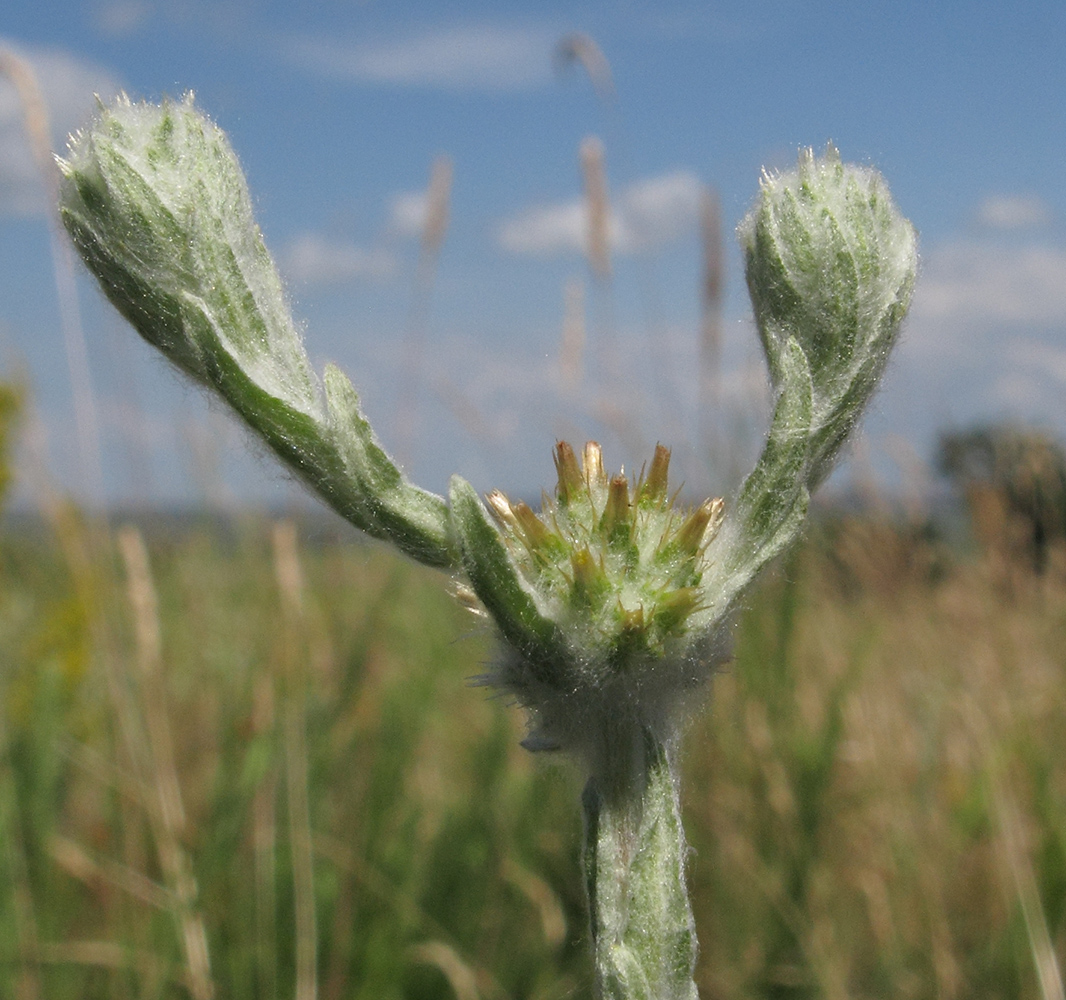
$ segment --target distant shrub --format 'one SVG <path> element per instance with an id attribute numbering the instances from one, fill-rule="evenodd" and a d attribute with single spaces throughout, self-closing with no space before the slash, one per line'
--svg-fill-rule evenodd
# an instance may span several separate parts
<path id="1" fill-rule="evenodd" d="M 1028 558 L 1038 572 L 1046 566 L 1049 546 L 1066 539 L 1066 453 L 1061 444 L 1044 431 L 1005 424 L 994 424 L 943 434 L 940 439 L 937 460 L 938 469 L 965 495 L 977 537 L 987 547 L 1004 546 L 1013 553 Z"/>

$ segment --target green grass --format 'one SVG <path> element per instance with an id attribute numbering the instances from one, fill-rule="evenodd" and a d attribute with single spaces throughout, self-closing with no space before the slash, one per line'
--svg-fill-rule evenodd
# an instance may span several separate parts
<path id="1" fill-rule="evenodd" d="M 299 531 L 300 597 L 279 585 L 279 550 L 269 520 L 145 527 L 162 654 L 155 666 L 144 628 L 153 616 L 135 612 L 117 540 L 56 509 L 46 530 L 12 526 L 0 543 L 0 997 L 178 998 L 202 991 L 182 942 L 190 927 L 205 929 L 217 998 L 292 997 L 308 985 L 299 950 L 314 946 L 318 996 L 325 998 L 561 998 L 591 996 L 579 852 L 578 775 L 521 751 L 522 716 L 515 708 L 466 683 L 492 656 L 488 634 L 449 596 L 446 578 L 410 565 L 340 529 Z M 690 880 L 702 949 L 698 975 L 702 997 L 1046 997 L 1066 951 L 1066 572 L 1056 559 L 1041 578 L 1001 557 L 956 560 L 919 538 L 867 519 L 820 530 L 751 597 L 737 624 L 735 661 L 715 682 L 711 706 L 695 715 L 685 757 L 685 815 L 693 852 Z M 172 757 L 186 823 L 168 840 L 159 803 Z M 310 830 L 312 883 L 302 883 L 300 837 Z M 182 898 L 174 871 L 192 872 L 197 892 Z M 296 917 L 304 891 L 313 896 L 313 919 Z"/>
<path id="2" fill-rule="evenodd" d="M 465 683 L 490 655 L 485 637 L 449 596 L 443 580 L 346 536 L 300 547 L 306 581 L 301 621 L 285 621 L 267 524 L 251 522 L 226 533 L 202 526 L 149 547 L 160 610 L 166 709 L 188 822 L 182 840 L 200 888 L 195 905 L 207 929 L 218 997 L 293 996 L 295 946 L 293 866 L 286 787 L 285 693 L 303 698 L 306 751 L 296 763 L 308 776 L 320 993 L 324 997 L 448 997 L 448 979 L 469 970 L 481 996 L 564 996 L 585 988 L 575 780 L 564 771 L 538 767 L 517 747 L 520 719 Z M 89 609 L 60 553 L 43 538 L 6 540 L 3 580 L 5 747 L 2 784 L 5 890 L 0 898 L 0 995 L 13 995 L 18 979 L 36 979 L 39 997 L 185 996 L 185 968 L 174 909 L 154 907 L 131 894 L 108 870 L 119 866 L 165 885 L 149 820 L 155 799 L 137 789 L 137 769 L 115 705 L 129 702 L 134 751 L 152 743 L 121 574 L 94 565 Z M 87 941 L 121 946 L 123 960 L 100 947 L 97 964 L 78 960 Z M 93 860 L 78 873 L 69 844 Z M 115 673 L 122 695 L 109 691 L 107 671 Z"/>

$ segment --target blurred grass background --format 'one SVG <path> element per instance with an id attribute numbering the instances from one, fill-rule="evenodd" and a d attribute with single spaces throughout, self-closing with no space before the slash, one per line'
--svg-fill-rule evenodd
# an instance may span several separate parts
<path id="1" fill-rule="evenodd" d="M 112 529 L 53 499 L 38 518 L 7 520 L 0 547 L 0 997 L 61 998 L 555 998 L 591 996 L 580 866 L 579 776 L 520 750 L 521 713 L 466 683 L 491 657 L 490 635 L 448 595 L 448 581 L 368 544 L 336 522 L 156 517 Z M 701 944 L 700 995 L 709 998 L 1061 998 L 1066 931 L 1066 550 L 1055 531 L 1041 535 L 1038 561 L 1016 503 L 987 479 L 976 540 L 948 545 L 927 523 L 871 512 L 826 514 L 752 595 L 737 620 L 735 661 L 715 680 L 709 705 L 695 713 L 684 755 L 684 819 L 693 850 L 689 876 Z"/>

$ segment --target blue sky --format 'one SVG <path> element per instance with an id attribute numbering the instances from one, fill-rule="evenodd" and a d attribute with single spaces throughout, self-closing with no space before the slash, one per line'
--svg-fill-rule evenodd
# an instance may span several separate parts
<path id="1" fill-rule="evenodd" d="M 286 279 L 314 361 L 335 360 L 349 372 L 383 441 L 402 456 L 417 482 L 440 491 L 456 470 L 479 486 L 533 496 L 551 480 L 550 448 L 557 436 L 601 439 L 611 467 L 640 465 L 658 439 L 675 447 L 675 468 L 693 489 L 727 492 L 764 426 L 766 392 L 732 231 L 754 197 L 760 169 L 788 166 L 800 146 L 835 142 L 846 159 L 877 165 L 921 235 L 922 270 L 911 319 L 842 484 L 873 471 L 887 481 L 920 488 L 937 429 L 993 419 L 1025 419 L 1066 435 L 1066 7 L 1062 3 L 796 2 L 439 3 L 98 0 L 7 4 L 0 18 L 0 44 L 33 65 L 50 108 L 54 147 L 91 114 L 93 92 L 153 98 L 195 90 L 199 104 L 228 131 L 248 174 L 261 225 Z M 63 490 L 125 502 L 291 503 L 295 491 L 227 418 L 167 370 L 112 314 L 80 273 L 77 288 L 97 426 L 79 434 L 41 186 L 32 166 L 14 88 L 0 80 L 0 366 L 29 383 L 38 413 L 23 449 L 21 497 L 30 503 L 42 470 Z M 713 401 L 700 391 L 700 197 L 717 192 L 727 249 L 721 372 Z M 611 280 L 596 278 L 585 256 L 580 146 L 591 135 L 602 141 L 612 210 Z M 447 229 L 432 261 L 420 249 L 430 175 L 446 161 L 451 169 Z M 559 66 L 558 42 L 576 31 L 596 41 L 610 73 L 596 88 L 582 65 Z M 99 440 L 100 464 L 79 446 Z"/>

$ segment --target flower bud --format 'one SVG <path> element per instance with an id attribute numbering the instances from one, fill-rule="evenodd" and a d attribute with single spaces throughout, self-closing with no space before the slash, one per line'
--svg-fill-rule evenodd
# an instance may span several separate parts
<path id="1" fill-rule="evenodd" d="M 583 472 L 587 487 L 597 496 L 607 488 L 607 476 L 603 464 L 602 448 L 596 441 L 590 441 L 585 444 L 583 455 Z"/>
<path id="2" fill-rule="evenodd" d="M 99 280 L 106 295 L 140 334 L 198 381 L 219 386 L 234 363 L 258 387 L 299 412 L 318 417 L 323 414 L 319 391 L 287 305 L 282 286 L 254 219 L 245 180 L 225 134 L 195 108 L 190 94 L 179 103 L 135 104 L 123 97 L 103 110 L 90 128 L 70 138 L 68 159 L 58 161 L 62 175 L 59 212 L 73 242 Z"/>
<path id="3" fill-rule="evenodd" d="M 642 507 L 646 507 L 662 505 L 667 499 L 668 472 L 671 453 L 670 449 L 661 444 L 657 444 L 651 464 L 646 476 L 641 480 L 636 491 L 638 504 Z"/>
<path id="4" fill-rule="evenodd" d="M 622 549 L 629 543 L 632 533 L 632 524 L 628 480 L 621 474 L 610 479 L 605 507 L 600 522 L 599 528 L 613 549 Z"/>
<path id="5" fill-rule="evenodd" d="M 109 299 L 145 339 L 193 378 L 219 393 L 289 466 L 351 523 L 430 565 L 451 566 L 457 562 L 444 499 L 410 485 L 377 442 L 348 379 L 335 369 L 327 369 L 325 399 L 286 303 L 281 281 L 254 220 L 249 194 L 239 163 L 223 132 L 195 108 L 191 94 L 178 103 L 134 104 L 124 97 L 101 109 L 94 123 L 70 139 L 68 158 L 61 160 L 60 215 L 74 245 Z"/>
<path id="6" fill-rule="evenodd" d="M 583 476 L 573 449 L 567 441 L 558 441 L 553 454 L 554 461 L 557 472 L 557 498 L 560 504 L 564 505 L 583 488 L 584 482 Z"/>
<path id="7" fill-rule="evenodd" d="M 809 487 L 813 488 L 828 472 L 836 452 L 863 409 L 881 373 L 910 301 L 917 267 L 916 236 L 912 225 L 899 213 L 879 173 L 871 169 L 842 163 L 838 151 L 830 145 L 822 158 L 805 149 L 794 172 L 763 177 L 760 199 L 738 229 L 746 258 L 746 276 L 757 323 L 775 387 L 780 387 L 789 340 L 794 337 L 806 357 L 812 385 L 812 432 Z"/>

